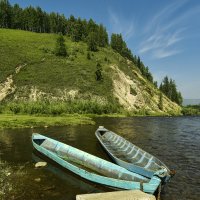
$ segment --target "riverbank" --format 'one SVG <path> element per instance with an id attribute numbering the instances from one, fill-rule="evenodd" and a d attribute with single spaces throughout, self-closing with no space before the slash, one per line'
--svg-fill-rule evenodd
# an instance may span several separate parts
<path id="1" fill-rule="evenodd" d="M 90 124 L 92 125 L 95 124 L 95 123 L 91 117 L 83 115 L 74 114 L 59 116 L 44 116 L 26 115 L 22 115 L 4 114 L 0 114 L 0 129 L 5 128 L 20 128 L 33 127 L 52 126 L 58 126 L 71 125 Z"/>
<path id="2" fill-rule="evenodd" d="M 74 125 L 82 125 L 87 124 L 94 125 L 95 123 L 95 118 L 111 117 L 114 118 L 134 117 L 149 116 L 155 117 L 155 116 L 159 117 L 170 116 L 174 116 L 172 115 L 168 115 L 161 113 L 151 113 L 147 114 L 145 113 L 141 113 L 137 113 L 109 114 L 100 114 L 102 115 L 94 114 L 71 114 L 51 115 L 44 115 L 40 114 L 36 115 L 22 114 L 0 114 L 0 129 L 7 128 L 20 128 L 41 127 L 55 126 Z M 181 115 L 177 115 L 175 116 L 179 116 Z"/>

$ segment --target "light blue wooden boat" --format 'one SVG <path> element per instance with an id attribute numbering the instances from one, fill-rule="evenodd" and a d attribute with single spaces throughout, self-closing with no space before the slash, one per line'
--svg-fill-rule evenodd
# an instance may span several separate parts
<path id="1" fill-rule="evenodd" d="M 141 189 L 145 192 L 153 194 L 157 189 L 161 182 L 160 178 L 157 177 L 157 174 L 150 179 L 144 177 L 135 173 L 131 172 L 124 168 L 112 163 L 102 159 L 70 146 L 52 139 L 39 134 L 32 134 L 32 141 L 34 148 L 59 164 L 63 167 L 86 179 L 97 183 L 102 184 L 116 188 L 127 189 Z"/>
<path id="2" fill-rule="evenodd" d="M 127 140 L 111 131 L 108 130 L 102 126 L 100 126 L 95 133 L 96 136 L 103 147 L 109 155 L 118 165 L 123 167 L 133 172 L 144 176 L 150 178 L 154 176 L 154 174 L 159 172 L 159 177 L 162 179 L 163 183 L 168 181 L 172 175 L 172 173 L 165 164 L 158 159 L 152 155 L 146 152 L 140 148 L 133 144 L 128 141 Z"/>

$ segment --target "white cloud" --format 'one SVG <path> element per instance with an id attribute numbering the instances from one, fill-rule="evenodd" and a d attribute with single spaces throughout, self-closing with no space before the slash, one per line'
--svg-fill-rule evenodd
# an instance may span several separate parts
<path id="1" fill-rule="evenodd" d="M 143 54 L 149 52 L 149 51 L 157 58 L 162 58 L 174 55 L 181 52 L 179 50 L 175 50 L 172 48 L 171 47 L 175 44 L 185 38 L 180 34 L 182 33 L 184 29 L 181 29 L 173 33 L 168 33 L 162 34 L 162 32 L 156 32 L 148 38 L 143 42 L 141 43 L 141 47 L 139 51 L 139 53 Z"/>
<path id="2" fill-rule="evenodd" d="M 184 33 L 190 25 L 188 22 L 193 19 L 191 17 L 200 13 L 200 7 L 191 8 L 180 14 L 177 11 L 189 1 L 187 0 L 182 1 L 176 1 L 164 8 L 156 14 L 152 18 L 147 24 L 146 28 L 144 28 L 144 34 L 145 34 L 143 42 L 140 43 L 138 52 L 141 54 L 149 53 L 153 58 L 159 59 L 171 56 L 178 54 L 184 50 L 178 49 L 177 45 L 179 42 L 187 37 Z"/>
<path id="3" fill-rule="evenodd" d="M 162 22 L 170 18 L 171 18 L 172 15 L 181 7 L 189 1 L 187 0 L 182 0 L 180 1 L 175 1 L 164 8 L 156 14 L 154 16 L 149 22 L 144 30 L 146 32 L 148 32 L 152 30 L 152 26 L 154 30 L 155 27 L 158 27 L 164 23 Z M 170 28 L 170 27 L 168 24 L 165 28 L 166 30 L 166 28 Z"/>
<path id="4" fill-rule="evenodd" d="M 157 49 L 159 50 L 155 50 L 153 53 L 153 57 L 156 58 L 160 59 L 163 58 L 178 54 L 182 51 L 180 50 L 173 50 L 161 49 Z"/>
<path id="5" fill-rule="evenodd" d="M 113 10 L 109 9 L 108 12 L 110 24 L 111 30 L 108 32 L 115 33 L 121 33 L 126 40 L 128 40 L 132 37 L 133 37 L 135 30 L 135 24 L 133 19 L 129 20 L 126 19 L 116 14 Z"/>

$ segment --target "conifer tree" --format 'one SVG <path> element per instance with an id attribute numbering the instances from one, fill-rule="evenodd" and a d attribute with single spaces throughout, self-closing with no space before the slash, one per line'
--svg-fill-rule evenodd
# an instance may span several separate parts
<path id="1" fill-rule="evenodd" d="M 87 52 L 87 59 L 90 60 L 91 58 L 90 52 Z"/>
<path id="2" fill-rule="evenodd" d="M 158 106 L 160 110 L 163 110 L 163 94 L 164 93 L 160 92 L 159 97 L 159 102 Z"/>
<path id="3" fill-rule="evenodd" d="M 97 69 L 95 73 L 96 75 L 96 80 L 99 81 L 103 80 L 102 71 L 102 65 L 101 67 L 100 63 L 97 63 L 96 67 Z"/>
<path id="4" fill-rule="evenodd" d="M 56 42 L 55 55 L 60 56 L 65 56 L 63 57 L 67 56 L 66 46 L 65 45 L 65 41 L 63 35 L 60 33 L 58 37 Z"/>
<path id="5" fill-rule="evenodd" d="M 18 3 L 17 5 L 16 3 L 12 9 L 12 28 L 17 29 L 22 29 L 23 21 L 23 9 L 19 7 Z"/>
<path id="6" fill-rule="evenodd" d="M 12 23 L 11 19 L 12 21 L 12 10 L 11 10 L 12 8 L 8 0 L 0 0 L 0 28 L 11 28 Z"/>
<path id="7" fill-rule="evenodd" d="M 169 81 L 169 79 L 166 75 L 166 78 L 165 76 L 161 84 L 159 89 L 171 100 L 179 105 L 183 104 L 182 103 L 182 97 L 181 93 L 177 91 L 176 85 L 175 81 L 171 79 Z"/>
<path id="8" fill-rule="evenodd" d="M 153 83 L 156 88 L 158 88 L 158 84 L 157 81 L 154 81 Z"/>
<path id="9" fill-rule="evenodd" d="M 97 45 L 97 40 L 98 38 L 96 33 L 95 32 L 91 32 L 91 34 L 90 32 L 87 39 L 88 49 L 88 50 L 93 51 L 97 51 L 98 50 Z"/>

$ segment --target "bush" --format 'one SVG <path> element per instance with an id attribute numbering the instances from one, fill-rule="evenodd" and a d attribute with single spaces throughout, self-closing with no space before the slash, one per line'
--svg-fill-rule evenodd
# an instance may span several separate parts
<path id="1" fill-rule="evenodd" d="M 67 56 L 66 45 L 65 47 L 65 42 L 64 38 L 62 34 L 59 34 L 59 35 L 56 42 L 55 52 L 56 56 L 65 56 L 63 57 Z"/>
<path id="2" fill-rule="evenodd" d="M 200 115 L 200 108 L 198 108 L 194 106 L 186 106 L 188 107 L 183 107 L 182 112 L 183 115 L 189 116 Z"/>
<path id="3" fill-rule="evenodd" d="M 87 59 L 90 60 L 91 58 L 90 52 L 88 52 L 87 55 Z"/>
<path id="4" fill-rule="evenodd" d="M 76 113 L 81 114 L 101 114 L 118 113 L 119 111 L 118 105 L 112 103 L 102 104 L 101 104 L 96 101 L 82 100 L 83 101 L 77 100 L 76 101 L 58 102 L 27 102 L 29 103 L 23 102 L 18 102 L 8 103 L 3 106 L 1 110 L 6 110 L 6 112 L 16 114 L 28 114 L 32 115 L 39 114 L 51 115 L 72 114 Z"/>
<path id="5" fill-rule="evenodd" d="M 130 85 L 130 94 L 131 94 L 135 96 L 137 95 L 137 91 L 132 87 Z"/>

